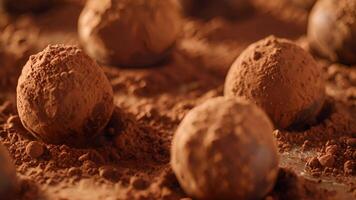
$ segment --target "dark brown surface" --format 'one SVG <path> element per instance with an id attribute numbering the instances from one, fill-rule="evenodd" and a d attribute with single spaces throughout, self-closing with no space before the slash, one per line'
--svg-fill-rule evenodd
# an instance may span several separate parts
<path id="1" fill-rule="evenodd" d="M 222 95 L 225 76 L 231 64 L 246 46 L 271 34 L 296 40 L 304 47 L 308 47 L 303 36 L 305 27 L 287 23 L 262 11 L 242 20 L 230 23 L 217 18 L 207 22 L 189 20 L 185 22 L 184 37 L 173 52 L 172 59 L 163 65 L 148 69 L 122 69 L 110 66 L 102 66 L 114 89 L 116 109 L 110 123 L 96 143 L 88 144 L 88 148 L 75 148 L 64 145 L 52 145 L 44 144 L 44 153 L 36 159 L 33 153 L 28 153 L 30 142 L 35 140 L 22 127 L 15 108 L 15 94 L 16 82 L 2 80 L 17 80 L 16 75 L 2 75 L 0 99 L 0 141 L 9 149 L 22 181 L 20 195 L 25 199 L 37 199 L 40 195 L 52 199 L 179 199 L 186 196 L 177 182 L 169 166 L 169 152 L 172 136 L 180 121 L 190 109 L 210 98 Z M 283 131 L 274 131 L 279 145 L 281 160 L 281 166 L 290 168 L 298 175 L 280 175 L 277 184 L 266 200 L 289 199 L 293 196 L 297 199 L 338 199 L 353 200 L 355 193 L 355 176 L 344 174 L 343 167 L 336 167 L 341 170 L 333 174 L 321 173 L 317 176 L 304 167 L 309 158 L 323 154 L 322 149 L 327 141 L 343 137 L 351 138 L 355 136 L 356 73 L 354 68 L 318 60 L 323 65 L 327 83 L 327 95 L 333 106 L 330 112 L 326 112 L 317 125 L 302 131 L 289 132 Z M 38 16 L 25 16 L 9 20 L 9 25 L 5 25 L 6 30 L 15 30 L 16 26 L 28 41 L 20 47 L 28 47 L 31 51 L 38 52 L 50 43 L 61 43 L 74 44 L 78 43 L 76 30 L 77 22 L 81 7 L 73 6 L 63 6 Z M 0 60 L 1 67 L 6 65 L 10 67 L 0 69 L 0 75 L 5 69 L 16 73 L 23 65 L 18 63 L 10 64 L 9 60 Z M 9 50 L 18 41 L 13 37 L 2 44 L 1 49 Z M 0 27 L 7 23 L 5 18 L 0 18 Z M 14 60 L 23 57 L 27 59 L 28 55 L 22 54 Z M 354 146 L 349 149 L 355 153 Z M 1 35 L 5 33 L 2 28 Z M 340 158 L 340 163 L 345 160 Z"/>

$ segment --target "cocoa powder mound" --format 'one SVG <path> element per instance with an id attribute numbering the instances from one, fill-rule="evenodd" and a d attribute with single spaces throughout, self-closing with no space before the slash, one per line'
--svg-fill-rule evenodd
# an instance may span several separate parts
<path id="1" fill-rule="evenodd" d="M 141 122 L 137 122 L 133 117 L 129 115 L 116 110 L 112 119 L 105 131 L 105 135 L 99 138 L 97 142 L 92 144 L 86 149 L 78 149 L 65 145 L 54 145 L 38 142 L 33 137 L 22 125 L 18 116 L 10 114 L 3 116 L 2 120 L 6 121 L 0 132 L 0 141 L 4 143 L 8 148 L 13 157 L 19 173 L 24 175 L 37 184 L 26 182 L 22 194 L 20 195 L 31 196 L 35 199 L 40 195 L 37 191 L 38 183 L 45 190 L 49 187 L 63 183 L 70 184 L 77 184 L 89 177 L 93 177 L 96 181 L 100 182 L 104 181 L 120 185 L 122 190 L 128 190 L 125 194 L 128 198 L 132 195 L 131 192 L 136 186 L 140 190 L 147 190 L 137 181 L 133 181 L 131 177 L 141 174 L 146 182 L 150 180 L 145 173 L 158 170 L 164 173 L 164 166 L 162 169 L 150 166 L 154 163 L 160 163 L 163 167 L 168 161 L 168 144 L 155 135 L 155 130 Z M 156 191 L 164 186 L 156 185 L 151 191 L 143 191 L 154 197 L 157 196 Z M 15 113 L 15 109 L 11 108 L 7 108 L 9 113 Z M 169 194 L 179 195 L 167 189 Z M 7 102 L 5 102 L 2 107 L 6 106 Z"/>
<path id="2" fill-rule="evenodd" d="M 323 174 L 330 175 L 330 174 L 335 175 L 343 174 L 347 176 L 351 176 L 356 174 L 356 165 L 355 161 L 356 157 L 355 149 L 356 143 L 356 138 L 346 137 L 342 137 L 336 140 L 329 140 L 320 148 L 319 155 L 315 157 L 311 157 L 306 164 L 308 170 L 312 170 L 313 175 L 317 176 L 323 173 Z"/>

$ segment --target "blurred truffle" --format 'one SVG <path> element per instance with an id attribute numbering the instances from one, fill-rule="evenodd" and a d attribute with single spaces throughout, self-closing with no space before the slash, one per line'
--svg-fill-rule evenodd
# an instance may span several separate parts
<path id="1" fill-rule="evenodd" d="M 250 100 L 262 108 L 267 113 L 274 123 L 277 128 L 284 129 L 303 125 L 313 123 L 323 107 L 325 99 L 325 87 L 321 68 L 316 62 L 311 55 L 295 44 L 291 41 L 270 36 L 249 46 L 236 60 L 228 73 L 225 83 L 225 95 L 229 97 L 237 96 Z"/>
<path id="2" fill-rule="evenodd" d="M 103 1 L 89 0 L 81 14 L 79 21 L 79 37 L 83 46 L 89 55 L 102 63 L 128 67 L 147 66 L 156 64 L 164 59 L 168 54 L 174 45 L 181 31 L 181 26 L 180 5 L 174 0 L 151 0 L 147 1 L 137 0 L 107 0 Z"/>
<path id="3" fill-rule="evenodd" d="M 0 0 L 0 4 L 1 3 L 4 10 L 7 11 L 11 13 L 16 13 L 35 12 L 40 12 L 44 11 L 49 8 L 54 4 L 55 0 Z"/>
<path id="4" fill-rule="evenodd" d="M 319 0 L 313 9 L 309 18 L 308 33 L 308 38 L 310 43 L 310 47 L 319 55 L 327 58 L 332 61 L 347 64 L 356 64 L 356 0 Z"/>
<path id="5" fill-rule="evenodd" d="M 229 99 L 222 97 L 218 97 L 210 100 L 195 108 L 188 113 L 179 126 L 174 136 L 171 152 L 171 165 L 183 189 L 191 196 L 198 199 L 260 199 L 264 196 L 273 188 L 276 178 L 278 170 L 278 158 L 276 145 L 273 136 L 273 126 L 267 115 L 258 107 L 243 100 Z"/>
<path id="6" fill-rule="evenodd" d="M 24 67 L 21 75 L 18 81 L 17 92 L 17 107 L 20 118 L 25 128 L 38 138 L 49 143 L 58 143 L 81 144 L 94 136 L 100 132 L 108 122 L 112 113 L 114 108 L 113 101 L 113 91 L 109 82 L 102 69 L 80 49 L 76 46 L 62 45 L 50 45 L 41 52 L 31 57 Z"/>
<path id="7" fill-rule="evenodd" d="M 19 186 L 18 180 L 16 174 L 16 169 L 11 160 L 8 154 L 8 152 L 2 144 L 0 142 L 0 191 L 0 195 L 1 199 L 15 199 L 15 196 Z"/>
<path id="8" fill-rule="evenodd" d="M 221 16 L 226 18 L 233 19 L 240 17 L 248 13 L 252 12 L 252 5 L 249 0 L 180 0 L 184 13 L 189 16 L 207 18 L 211 18 Z"/>
<path id="9" fill-rule="evenodd" d="M 37 29 L 30 29 L 31 32 L 30 34 L 24 31 L 25 28 L 28 32 L 30 28 L 24 27 L 22 27 L 22 24 L 18 25 L 10 25 L 3 29 L 0 33 L 0 86 L 4 86 L 4 89 L 12 90 L 16 87 L 17 81 L 22 69 L 28 58 L 35 50 L 36 52 L 35 42 L 37 38 Z M 21 24 L 23 21 L 18 20 Z"/>

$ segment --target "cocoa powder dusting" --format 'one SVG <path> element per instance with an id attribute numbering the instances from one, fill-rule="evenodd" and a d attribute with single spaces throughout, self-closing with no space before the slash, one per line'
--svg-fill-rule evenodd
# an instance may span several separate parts
<path id="1" fill-rule="evenodd" d="M 14 167 L 10 167 L 16 174 L 16 182 L 6 195 L 12 195 L 6 199 L 35 200 L 41 199 L 60 200 L 131 199 L 193 200 L 180 185 L 171 167 L 170 158 L 171 142 L 178 126 L 189 111 L 214 97 L 223 96 L 225 79 L 231 65 L 246 47 L 255 42 L 271 35 L 288 39 L 310 52 L 308 40 L 305 36 L 307 15 L 314 1 L 295 1 L 289 5 L 286 0 L 276 6 L 263 4 L 258 0 L 252 0 L 255 9 L 251 9 L 250 14 L 233 20 L 218 17 L 210 19 L 184 18 L 182 32 L 170 54 L 164 62 L 147 68 L 121 68 L 116 66 L 100 65 L 113 89 L 114 105 L 113 113 L 105 128 L 81 146 L 61 143 L 51 144 L 39 139 L 22 125 L 21 118 L 17 110 L 16 85 L 22 69 L 29 57 L 42 51 L 46 46 L 55 44 L 80 45 L 77 34 L 77 22 L 84 5 L 82 0 L 64 0 L 39 12 L 26 11 L 23 15 L 0 11 L 0 143 L 8 151 Z M 314 55 L 316 63 L 321 66 L 325 85 L 325 103 L 312 123 L 294 129 L 282 130 L 275 129 L 272 134 L 276 140 L 279 157 L 279 171 L 272 189 L 264 194 L 263 200 L 332 200 L 351 200 L 356 198 L 356 67 L 330 62 Z M 278 14 L 281 6 L 291 12 Z M 264 58 L 265 54 L 262 52 L 254 58 Z M 286 98 L 288 91 L 279 94 Z M 240 182 L 244 183 L 244 177 L 239 177 Z M 3 170 L 0 165 L 0 177 Z M 90 134 L 84 130 L 84 135 Z"/>

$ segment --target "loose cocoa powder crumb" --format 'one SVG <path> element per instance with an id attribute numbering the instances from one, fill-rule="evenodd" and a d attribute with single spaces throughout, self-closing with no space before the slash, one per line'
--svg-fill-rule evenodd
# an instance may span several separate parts
<path id="1" fill-rule="evenodd" d="M 354 121 L 351 114 L 347 111 L 348 107 L 337 101 L 333 101 L 332 103 L 328 103 L 328 106 L 324 108 L 324 112 L 320 118 L 319 123 L 304 130 L 298 131 L 282 131 L 276 130 L 274 133 L 278 141 L 281 153 L 286 150 L 282 147 L 287 144 L 294 147 L 303 145 L 307 141 L 309 147 L 315 149 L 323 147 L 328 141 L 334 140 L 341 137 L 351 137 L 355 130 Z"/>
<path id="2" fill-rule="evenodd" d="M 149 187 L 149 183 L 145 180 L 141 178 L 133 177 L 131 180 L 132 187 L 137 190 L 144 190 Z"/>
<path id="3" fill-rule="evenodd" d="M 117 179 L 118 173 L 116 169 L 114 167 L 110 166 L 104 166 L 99 168 L 99 175 L 104 178 L 109 180 L 113 180 Z"/>
<path id="4" fill-rule="evenodd" d="M 7 120 L 7 125 L 3 127 L 2 132 L 6 137 L 12 135 L 12 137 L 6 138 L 1 137 L 1 141 L 8 145 L 11 145 L 9 149 L 15 159 L 15 164 L 19 167 L 19 172 L 29 174 L 29 177 L 40 184 L 49 185 L 55 185 L 69 178 L 73 177 L 74 182 L 78 182 L 83 178 L 90 176 L 100 176 L 111 181 L 124 180 L 126 175 L 114 167 L 109 166 L 108 164 L 117 164 L 117 161 L 123 162 L 125 160 L 136 160 L 135 162 L 141 163 L 152 158 L 158 162 L 167 162 L 167 158 L 168 152 L 164 153 L 164 148 L 160 147 L 160 143 L 154 144 L 157 140 L 150 138 L 153 130 L 146 125 L 138 122 L 124 113 L 120 113 L 120 118 L 113 118 L 113 120 L 121 120 L 116 123 L 114 129 L 110 124 L 107 129 L 111 129 L 111 133 L 102 137 L 99 142 L 99 148 L 91 149 L 77 149 L 65 145 L 57 146 L 59 145 L 42 144 L 33 140 L 32 136 L 23 128 L 19 120 L 18 116 L 10 116 Z M 124 137 L 130 138 L 129 135 L 138 137 L 130 143 L 125 144 L 125 146 L 120 153 L 113 143 L 104 138 Z M 141 190 L 146 190 L 139 185 L 143 185 L 139 181 L 134 181 L 128 184 Z M 57 175 L 46 176 L 47 173 L 53 174 L 55 171 Z M 141 135 L 134 133 L 136 131 L 140 131 Z M 40 154 L 40 160 L 31 159 L 39 157 Z M 38 172 L 37 168 L 43 170 Z M 116 127 L 120 124 L 120 128 Z"/>
<path id="5" fill-rule="evenodd" d="M 27 143 L 26 150 L 27 155 L 34 159 L 36 159 L 43 155 L 44 151 L 45 151 L 44 146 L 40 143 L 36 141 L 33 141 L 28 144 Z"/>
<path id="6" fill-rule="evenodd" d="M 356 150 L 355 146 L 352 146 L 354 138 L 342 137 L 336 140 L 331 140 L 327 141 L 323 146 L 322 144 L 319 154 L 320 154 L 317 158 L 320 164 L 321 165 L 317 165 L 315 161 L 311 162 L 308 162 L 306 166 L 313 170 L 315 172 L 319 172 L 327 174 L 333 174 L 331 173 L 350 175 L 355 175 L 355 171 L 356 167 L 354 153 L 355 155 Z M 313 157 L 310 161 L 315 159 L 317 157 Z"/>
<path id="7" fill-rule="evenodd" d="M 325 154 L 327 155 L 320 156 L 318 159 L 321 165 L 325 167 L 333 167 L 334 163 L 335 163 L 335 159 L 333 155 L 329 154 Z"/>
<path id="8" fill-rule="evenodd" d="M 355 161 L 349 160 L 345 162 L 344 165 L 344 173 L 347 175 L 354 175 L 356 171 L 356 165 Z"/>
<path id="9" fill-rule="evenodd" d="M 81 169 L 74 167 L 72 167 L 68 169 L 68 175 L 73 176 L 80 176 L 82 172 Z"/>
<path id="10" fill-rule="evenodd" d="M 282 200 L 286 199 L 291 200 L 296 200 L 301 199 L 305 200 L 324 199 L 335 199 L 334 194 L 325 190 L 320 190 L 315 187 L 312 182 L 298 177 L 293 172 L 288 169 L 281 168 L 279 172 L 277 182 L 272 192 L 264 200 Z"/>

